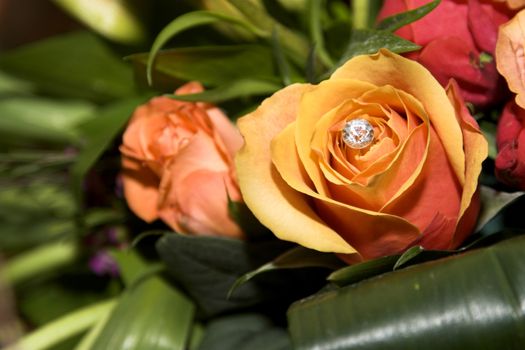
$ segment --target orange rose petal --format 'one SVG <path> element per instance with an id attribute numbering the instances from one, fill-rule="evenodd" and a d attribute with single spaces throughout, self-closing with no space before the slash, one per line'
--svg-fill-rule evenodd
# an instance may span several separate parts
<path id="1" fill-rule="evenodd" d="M 525 9 L 517 14 L 508 22 L 500 26 L 495 52 L 497 69 L 506 80 L 511 91 L 517 94 L 515 100 L 520 107 L 525 108 L 525 52 L 524 48 L 525 40 Z"/>
<path id="2" fill-rule="evenodd" d="M 289 186 L 302 193 L 315 199 L 318 208 L 326 221 L 337 232 L 362 255 L 366 257 L 377 256 L 386 251 L 398 251 L 419 236 L 418 229 L 402 218 L 372 211 L 342 203 L 314 192 L 310 187 L 306 186 L 304 180 L 305 172 L 300 166 L 300 160 L 295 148 L 295 129 L 299 125 L 295 123 L 290 125 L 272 140 L 272 159 L 279 173 Z M 295 241 L 309 248 L 321 250 L 317 247 L 322 244 L 316 236 L 309 239 L 302 237 L 300 241 Z"/>
<path id="3" fill-rule="evenodd" d="M 317 157 L 310 148 L 311 137 L 318 121 L 322 116 L 345 101 L 356 98 L 374 86 L 365 82 L 357 81 L 350 79 L 336 81 L 326 80 L 303 94 L 300 104 L 298 113 L 302 116 L 297 121 L 298 125 L 295 136 L 296 140 L 297 148 L 301 161 L 309 177 L 312 181 L 317 191 L 323 195 L 327 195 L 326 181 L 322 173 L 317 165 Z M 323 100 L 323 104 L 318 102 Z"/>
<path id="4" fill-rule="evenodd" d="M 211 108 L 206 111 L 215 129 L 219 135 L 221 140 L 223 140 L 226 148 L 228 150 L 229 154 L 233 155 L 241 148 L 243 144 L 243 140 L 239 131 L 234 125 L 227 117 L 219 108 Z"/>
<path id="5" fill-rule="evenodd" d="M 458 220 L 460 220 L 471 203 L 473 197 L 477 190 L 478 184 L 478 179 L 481 172 L 482 163 L 486 158 L 488 154 L 488 144 L 485 138 L 481 132 L 477 123 L 468 111 L 459 92 L 459 87 L 455 81 L 451 80 L 447 88 L 447 93 L 450 100 L 456 111 L 458 121 L 462 127 L 464 144 L 466 157 L 465 176 L 465 181 L 462 194 Z"/>
<path id="6" fill-rule="evenodd" d="M 180 233 L 186 233 L 191 232 L 201 235 L 215 235 L 236 238 L 242 237 L 242 232 L 238 226 L 229 215 L 228 211 L 226 186 L 224 177 L 224 173 L 205 170 L 198 170 L 183 177 L 181 177 L 175 166 L 173 169 L 168 169 L 173 175 L 173 180 L 174 184 L 171 188 L 171 193 L 166 197 L 177 200 L 172 203 L 166 203 L 159 209 L 159 215 L 164 222 Z"/>
<path id="7" fill-rule="evenodd" d="M 336 81 L 340 79 L 358 79 L 378 86 L 391 85 L 400 90 L 405 91 L 424 103 L 424 107 L 427 112 L 436 131 L 443 143 L 446 153 L 461 184 L 465 183 L 465 157 L 463 151 L 463 143 L 461 135 L 461 130 L 456 120 L 455 113 L 444 90 L 436 79 L 423 66 L 416 62 L 402 57 L 382 48 L 377 54 L 369 56 L 365 55 L 359 56 L 353 58 L 333 73 L 331 79 Z"/>
<path id="8" fill-rule="evenodd" d="M 122 178 L 125 198 L 131 210 L 142 219 L 147 222 L 151 222 L 158 218 L 157 206 L 158 202 L 158 192 L 159 178 L 149 168 L 142 166 L 140 162 L 129 158 L 122 157 Z"/>
<path id="9" fill-rule="evenodd" d="M 312 88 L 307 84 L 294 84 L 283 89 L 264 101 L 257 110 L 244 117 L 239 119 L 238 124 L 241 134 L 246 136 L 246 143 L 236 156 L 236 160 L 239 183 L 245 202 L 262 224 L 269 228 L 280 239 L 296 242 L 306 247 L 322 251 L 343 253 L 348 254 L 355 253 L 355 249 L 348 244 L 317 215 L 306 200 L 304 195 L 289 187 L 280 176 L 276 169 L 272 164 L 270 145 L 271 140 L 289 124 L 295 120 L 299 101 L 304 92 Z"/>
<path id="10" fill-rule="evenodd" d="M 457 218 L 461 193 L 461 188 L 447 159 L 444 148 L 435 132 L 431 128 L 430 140 L 430 144 L 428 148 L 428 153 L 424 165 L 415 181 L 400 195 L 395 196 L 381 211 L 395 215 L 402 216 L 415 225 L 422 231 L 431 224 L 437 212 L 442 214 L 446 218 Z M 409 147 L 411 153 L 415 148 Z M 453 231 L 448 234 L 453 235 Z M 444 231 L 442 235 L 447 235 Z"/>

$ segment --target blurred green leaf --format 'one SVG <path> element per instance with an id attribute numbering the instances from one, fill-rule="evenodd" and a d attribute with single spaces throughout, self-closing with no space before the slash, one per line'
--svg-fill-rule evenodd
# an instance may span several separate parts
<path id="1" fill-rule="evenodd" d="M 232 297 L 228 300 L 227 295 L 230 288 L 240 276 L 268 262 L 289 248 L 289 243 L 275 240 L 252 243 L 238 240 L 215 237 L 199 236 L 190 236 L 171 233 L 166 235 L 157 241 L 156 247 L 170 274 L 188 293 L 199 306 L 203 315 L 207 317 L 221 313 L 251 306 L 264 304 L 271 308 L 281 308 L 302 295 L 307 295 L 319 289 L 323 282 L 325 275 L 320 274 L 316 271 L 284 270 L 278 274 L 269 272 L 247 282 L 237 289 Z"/>
<path id="2" fill-rule="evenodd" d="M 1 143 L 19 144 L 41 142 L 45 142 L 55 144 L 65 144 L 78 143 L 79 139 L 79 135 L 74 130 L 75 125 L 90 119 L 94 110 L 94 106 L 88 102 L 77 100 L 67 100 L 63 101 L 32 97 L 15 97 L 17 98 L 0 99 L 0 135 L 2 139 Z"/>
<path id="3" fill-rule="evenodd" d="M 91 348 L 95 350 L 133 349 L 140 350 L 146 349 L 150 350 L 163 349 L 169 350 L 186 349 L 189 340 L 194 314 L 194 307 L 192 302 L 178 290 L 168 284 L 158 277 L 153 277 L 127 290 L 122 296 Z"/>
<path id="4" fill-rule="evenodd" d="M 323 30 L 321 22 L 321 18 L 323 13 L 323 8 L 325 5 L 325 0 L 310 0 L 306 2 L 308 9 L 308 24 L 310 33 L 310 37 L 313 44 L 320 60 L 326 67 L 332 67 L 334 63 L 328 52 L 326 51 L 324 41 Z"/>
<path id="5" fill-rule="evenodd" d="M 271 50 L 261 45 L 237 45 L 233 46 L 208 46 L 172 49 L 158 52 L 152 72 L 155 82 L 159 79 L 166 77 L 184 81 L 196 80 L 205 85 L 216 86 L 237 80 L 244 79 L 277 80 L 273 63 Z M 148 53 L 131 55 L 127 58 L 136 65 L 139 79 L 145 79 Z"/>
<path id="6" fill-rule="evenodd" d="M 242 97 L 266 95 L 272 94 L 281 88 L 282 86 L 273 82 L 258 80 L 238 80 L 220 86 L 213 89 L 207 90 L 201 93 L 189 94 L 182 94 L 166 95 L 172 98 L 178 100 L 196 102 L 200 101 L 217 103 Z"/>
<path id="7" fill-rule="evenodd" d="M 72 185 L 76 197 L 79 201 L 82 197 L 82 185 L 84 177 L 89 170 L 108 147 L 124 126 L 131 116 L 134 109 L 140 104 L 146 100 L 148 96 L 141 96 L 121 100 L 102 108 L 97 111 L 97 117 L 83 124 L 78 127 L 79 133 L 83 136 L 84 145 L 71 169 Z"/>
<path id="8" fill-rule="evenodd" d="M 197 350 L 279 350 L 292 349 L 290 339 L 285 329 L 277 327 L 268 319 L 264 316 L 260 314 L 235 314 L 237 315 L 228 316 L 215 319 L 209 323 L 201 343 Z"/>
<path id="9" fill-rule="evenodd" d="M 497 127 L 495 123 L 490 122 L 483 120 L 479 122 L 481 130 L 483 134 L 487 140 L 489 147 L 489 154 L 488 154 L 491 159 L 495 159 L 497 155 L 496 137 L 496 133 Z"/>
<path id="10" fill-rule="evenodd" d="M 61 184 L 54 184 L 35 182 L 21 186 L 0 186 L 0 222 L 2 222 L 2 231 L 0 235 L 0 250 L 4 251 L 29 247 L 36 244 L 47 242 L 72 235 L 76 232 L 74 219 L 75 203 L 70 193 Z"/>
<path id="11" fill-rule="evenodd" d="M 186 13 L 178 17 L 168 24 L 157 36 L 151 48 L 147 63 L 147 79 L 149 84 L 152 85 L 152 71 L 155 65 L 155 60 L 160 49 L 171 39 L 178 34 L 188 29 L 199 26 L 220 22 L 225 22 L 240 26 L 257 35 L 263 35 L 260 31 L 249 23 L 239 18 L 232 17 L 219 13 L 207 11 L 193 11 L 195 12 Z"/>
<path id="12" fill-rule="evenodd" d="M 18 350 L 22 349 L 41 350 L 45 350 L 59 346 L 65 341 L 81 334 L 92 326 L 97 323 L 99 319 L 104 318 L 113 308 L 115 304 L 114 300 L 99 302 L 74 311 L 40 327 L 32 331 L 12 345 L 2 348 L 5 350 Z"/>
<path id="13" fill-rule="evenodd" d="M 25 319 L 29 320 L 34 326 L 42 326 L 49 322 L 54 320 L 61 316 L 74 311 L 80 308 L 111 297 L 115 294 L 113 287 L 106 279 L 96 276 L 87 270 L 81 270 L 76 269 L 62 274 L 56 278 L 43 282 L 39 276 L 36 277 L 41 281 L 30 282 L 18 288 L 18 305 Z"/>
<path id="14" fill-rule="evenodd" d="M 230 290 L 229 295 L 234 295 L 237 288 L 259 274 L 271 271 L 285 269 L 292 269 L 314 267 L 320 267 L 334 270 L 344 265 L 345 264 L 332 253 L 324 253 L 299 246 L 297 246 L 280 255 L 270 262 L 263 265 L 257 269 L 246 274 L 237 280 Z"/>
<path id="15" fill-rule="evenodd" d="M 289 325 L 293 343 L 296 349 L 338 348 L 355 349 L 508 349 L 521 349 L 525 341 L 525 315 L 521 306 L 525 303 L 525 276 L 522 272 L 525 268 L 523 253 L 525 249 L 525 237 L 520 237 L 507 240 L 487 248 L 393 272 L 295 303 L 288 312 Z"/>
<path id="16" fill-rule="evenodd" d="M 138 8 L 133 8 L 133 2 L 128 0 L 107 1 L 103 0 L 80 1 L 74 0 L 53 0 L 53 1 L 82 22 L 102 35 L 112 40 L 126 44 L 136 44 L 140 43 L 146 39 L 146 34 L 144 26 L 141 22 L 137 12 Z"/>
<path id="17" fill-rule="evenodd" d="M 103 42 L 92 34 L 85 32 L 75 32 L 51 38 L 18 48 L 0 55 L 0 68 L 11 74 L 22 78 L 35 85 L 40 91 L 64 97 L 74 97 L 86 99 L 97 102 L 106 102 L 115 99 L 133 95 L 135 91 L 131 68 L 113 54 Z"/>
<path id="18" fill-rule="evenodd" d="M 12 76 L 1 70 L 0 71 L 0 97 L 4 97 L 6 95 L 13 94 L 17 94 L 26 95 L 32 93 L 35 87 L 30 83 L 21 79 Z"/>
<path id="19" fill-rule="evenodd" d="M 384 30 L 392 32 L 423 17 L 434 9 L 439 5 L 441 0 L 435 0 L 413 10 L 408 11 L 388 17 L 384 19 L 377 25 L 377 29 Z"/>
<path id="20" fill-rule="evenodd" d="M 245 203 L 233 201 L 228 197 L 228 209 L 229 215 L 241 228 L 244 233 L 245 233 L 248 240 L 254 241 L 268 238 L 274 236 L 266 227 L 261 224 L 246 205 Z"/>

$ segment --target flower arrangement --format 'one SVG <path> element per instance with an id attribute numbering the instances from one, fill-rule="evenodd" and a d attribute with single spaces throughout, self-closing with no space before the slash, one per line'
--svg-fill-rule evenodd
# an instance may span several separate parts
<path id="1" fill-rule="evenodd" d="M 523 194 L 525 181 L 523 16 L 525 1 L 469 0 L 275 0 L 95 1 L 55 0 L 45 5 L 58 17 L 56 33 L 22 45 L 12 31 L 0 57 L 0 215 L 3 229 L 0 233 L 0 345 L 9 350 L 230 349 L 521 349 L 525 344 L 523 304 L 525 300 Z"/>

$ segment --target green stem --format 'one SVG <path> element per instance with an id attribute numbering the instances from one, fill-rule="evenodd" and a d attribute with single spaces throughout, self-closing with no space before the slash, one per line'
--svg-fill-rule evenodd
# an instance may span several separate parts
<path id="1" fill-rule="evenodd" d="M 353 24 L 354 28 L 359 29 L 363 29 L 368 27 L 370 7 L 370 0 L 351 0 L 352 7 L 353 19 Z"/>
<path id="2" fill-rule="evenodd" d="M 66 315 L 35 330 L 24 337 L 16 343 L 4 349 L 7 350 L 18 350 L 22 349 L 41 350 L 47 349 L 58 344 L 63 341 L 86 330 L 108 314 L 116 304 L 116 300 L 111 300 L 97 303 Z"/>
<path id="3" fill-rule="evenodd" d="M 0 277 L 2 277 L 10 284 L 17 284 L 34 276 L 39 275 L 45 272 L 51 271 L 59 267 L 67 265 L 74 261 L 78 254 L 75 242 L 62 242 L 58 243 L 47 244 L 17 256 L 7 262 L 4 268 L 0 273 Z"/>

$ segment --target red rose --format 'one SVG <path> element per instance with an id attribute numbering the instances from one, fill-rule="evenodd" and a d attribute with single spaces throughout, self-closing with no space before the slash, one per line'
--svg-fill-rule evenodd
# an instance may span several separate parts
<path id="1" fill-rule="evenodd" d="M 406 55 L 418 61 L 431 71 L 441 85 L 446 86 L 450 78 L 454 78 L 458 82 L 462 94 L 466 101 L 482 106 L 494 103 L 500 100 L 505 90 L 493 59 L 499 25 L 509 20 L 510 11 L 503 3 L 485 2 L 481 3 L 477 0 L 442 0 L 438 7 L 421 19 L 396 31 L 399 36 L 414 42 L 422 47 L 422 50 Z M 425 5 L 430 0 L 385 0 L 384 4 L 379 15 L 380 19 Z"/>
<path id="2" fill-rule="evenodd" d="M 511 101 L 505 107 L 499 121 L 496 140 L 499 152 L 496 158 L 496 174 L 499 180 L 507 184 L 525 191 L 525 110 L 516 105 L 515 101 Z"/>

